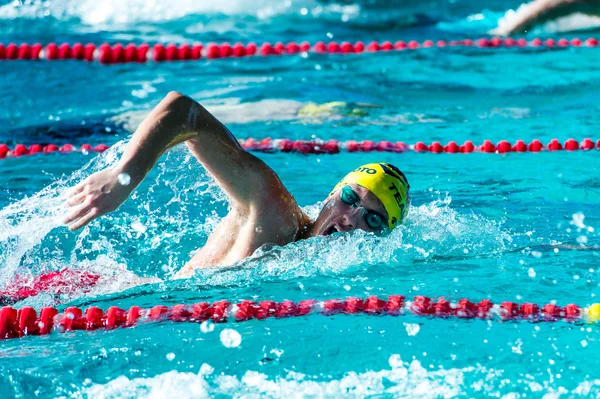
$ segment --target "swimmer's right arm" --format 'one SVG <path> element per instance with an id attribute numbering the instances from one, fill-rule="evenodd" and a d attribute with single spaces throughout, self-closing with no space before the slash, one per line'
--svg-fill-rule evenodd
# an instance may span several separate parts
<path id="1" fill-rule="evenodd" d="M 141 182 L 163 153 L 173 146 L 185 142 L 193 154 L 212 175 L 229 197 L 233 206 L 237 208 L 240 214 L 248 214 L 251 207 L 266 197 L 287 192 L 273 171 L 259 159 L 242 148 L 229 130 L 197 102 L 177 92 L 171 92 L 158 104 L 139 126 L 126 147 L 123 155 L 117 166 L 94 174 L 76 186 L 71 192 L 67 201 L 71 211 L 64 222 L 69 225 L 69 230 L 76 230 L 86 225 L 93 220 L 118 208 Z M 118 177 L 122 173 L 130 176 L 130 184 L 126 185 L 120 184 Z"/>
<path id="2" fill-rule="evenodd" d="M 489 33 L 491 34 L 505 36 L 526 32 L 537 25 L 575 13 L 582 13 L 590 15 L 600 15 L 600 0 L 535 0 L 518 10 L 516 14 L 508 21 Z"/>

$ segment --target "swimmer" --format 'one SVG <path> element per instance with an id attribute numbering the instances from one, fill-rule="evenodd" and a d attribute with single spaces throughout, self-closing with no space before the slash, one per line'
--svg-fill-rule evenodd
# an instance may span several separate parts
<path id="1" fill-rule="evenodd" d="M 117 165 L 93 174 L 72 189 L 67 200 L 70 211 L 64 221 L 73 232 L 97 218 L 115 210 L 125 201 L 153 167 L 161 155 L 174 146 L 184 142 L 192 153 L 228 196 L 231 209 L 195 256 L 176 274 L 177 278 L 190 277 L 197 268 L 228 266 L 249 256 L 265 244 L 283 245 L 306 238 L 359 229 L 375 233 L 382 233 L 402 224 L 407 214 L 410 201 L 408 181 L 402 172 L 393 165 L 382 163 L 367 164 L 354 170 L 342 179 L 329 194 L 317 219 L 313 221 L 300 208 L 294 198 L 283 185 L 276 173 L 261 160 L 243 149 L 231 132 L 201 105 L 188 97 L 172 91 L 152 111 L 137 128 Z M 120 184 L 118 176 L 123 173 L 128 174 L 131 179 L 129 186 Z"/>
<path id="2" fill-rule="evenodd" d="M 494 35 L 507 36 L 527 32 L 536 26 L 567 16 L 574 14 L 583 14 L 589 16 L 600 16 L 600 0 L 535 0 L 518 9 L 512 17 L 500 23 L 498 27 L 489 33 Z"/>

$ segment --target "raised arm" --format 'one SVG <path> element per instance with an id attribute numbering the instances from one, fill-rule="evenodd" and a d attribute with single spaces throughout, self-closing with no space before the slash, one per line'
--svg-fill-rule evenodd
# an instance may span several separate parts
<path id="1" fill-rule="evenodd" d="M 508 20 L 501 24 L 494 30 L 489 33 L 505 36 L 525 32 L 531 29 L 537 25 L 575 13 L 582 13 L 590 15 L 600 15 L 600 0 L 534 0 L 534 1 L 522 7 Z"/>
<path id="2" fill-rule="evenodd" d="M 76 186 L 69 195 L 67 203 L 72 209 L 65 221 L 73 231 L 84 226 L 94 219 L 118 208 L 129 196 L 134 189 L 140 184 L 162 154 L 170 148 L 184 141 L 195 156 L 215 178 L 220 186 L 230 198 L 233 206 L 242 212 L 248 212 L 250 208 L 275 190 L 287 192 L 273 171 L 259 159 L 243 150 L 233 135 L 202 106 L 190 98 L 172 91 L 153 110 L 139 126 L 128 144 L 120 161 L 116 167 L 107 169 L 94 174 Z M 130 176 L 130 184 L 121 184 L 127 179 L 118 180 L 121 174 Z"/>

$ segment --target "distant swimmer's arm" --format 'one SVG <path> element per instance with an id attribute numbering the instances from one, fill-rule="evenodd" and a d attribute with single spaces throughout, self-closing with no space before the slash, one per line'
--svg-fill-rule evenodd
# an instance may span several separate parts
<path id="1" fill-rule="evenodd" d="M 534 0 L 534 1 L 520 8 L 511 19 L 500 24 L 491 34 L 506 36 L 526 32 L 538 25 L 575 13 L 582 13 L 590 15 L 600 15 L 600 0 Z"/>
<path id="2" fill-rule="evenodd" d="M 283 188 L 275 173 L 261 160 L 244 150 L 227 128 L 198 103 L 190 98 L 172 91 L 152 111 L 139 126 L 129 142 L 119 163 L 116 167 L 104 170 L 94 174 L 76 186 L 71 192 L 67 201 L 72 210 L 64 221 L 71 230 L 79 229 L 93 220 L 118 208 L 141 182 L 162 154 L 175 145 L 185 142 L 194 155 L 215 178 L 221 187 L 228 195 L 240 214 L 244 214 L 261 198 Z M 119 174 L 128 174 L 131 182 L 125 185 L 119 183 Z"/>

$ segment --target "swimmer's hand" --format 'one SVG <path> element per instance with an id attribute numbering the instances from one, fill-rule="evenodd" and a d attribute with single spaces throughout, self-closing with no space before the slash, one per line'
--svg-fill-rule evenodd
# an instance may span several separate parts
<path id="1" fill-rule="evenodd" d="M 73 231 L 85 226 L 93 220 L 99 217 L 115 210 L 124 202 L 139 183 L 134 181 L 129 175 L 122 174 L 127 178 L 121 178 L 121 183 L 118 176 L 123 172 L 118 168 L 112 168 L 103 170 L 92 175 L 74 187 L 68 195 L 67 204 L 71 209 L 68 215 L 64 220 L 65 224 L 69 225 L 69 229 Z"/>
<path id="2" fill-rule="evenodd" d="M 526 32 L 538 25 L 575 13 L 583 13 L 589 15 L 600 15 L 600 0 L 535 0 L 530 3 L 522 6 L 511 16 L 501 20 L 497 28 L 489 32 L 491 35 L 508 36 Z"/>

